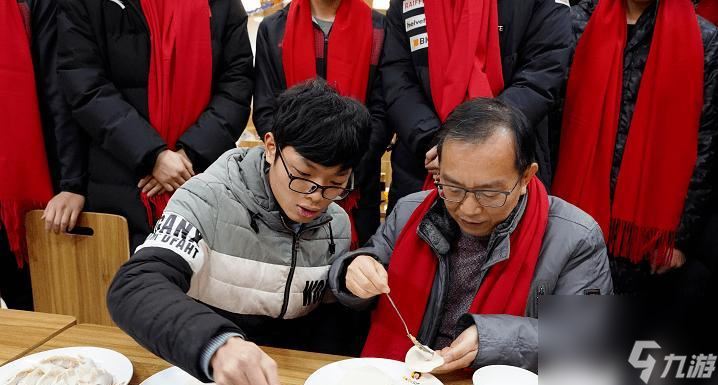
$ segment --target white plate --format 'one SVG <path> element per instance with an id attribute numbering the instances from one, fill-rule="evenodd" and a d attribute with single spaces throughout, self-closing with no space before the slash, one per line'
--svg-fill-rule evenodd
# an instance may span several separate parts
<path id="1" fill-rule="evenodd" d="M 504 384 L 519 385 L 538 385 L 538 375 L 530 371 L 517 367 L 505 365 L 491 365 L 480 368 L 476 371 L 472 377 L 472 382 L 476 385 L 500 385 Z"/>
<path id="2" fill-rule="evenodd" d="M 127 357 L 115 351 L 107 349 L 94 347 L 70 347 L 45 351 L 23 357 L 0 367 L 0 384 L 4 384 L 11 378 L 21 371 L 31 367 L 43 360 L 55 356 L 65 356 L 78 357 L 80 356 L 92 359 L 96 365 L 110 373 L 114 378 L 114 382 L 116 385 L 129 383 L 133 373 L 133 368 L 131 363 Z"/>
<path id="3" fill-rule="evenodd" d="M 411 379 L 412 373 L 406 366 L 404 362 L 378 358 L 355 358 L 332 363 L 321 368 L 311 375 L 303 385 L 335 385 L 342 380 L 345 374 L 353 369 L 360 369 L 367 366 L 371 366 L 381 371 L 392 380 L 392 385 L 443 385 L 439 380 L 430 374 L 423 374 L 419 380 Z"/>
<path id="4" fill-rule="evenodd" d="M 155 374 L 145 380 L 139 385 L 206 385 L 201 382 L 179 368 L 177 367 L 171 367 Z"/>

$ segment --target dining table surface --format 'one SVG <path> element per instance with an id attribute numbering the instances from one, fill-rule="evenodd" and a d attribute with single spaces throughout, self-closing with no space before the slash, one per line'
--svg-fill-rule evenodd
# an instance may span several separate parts
<path id="1" fill-rule="evenodd" d="M 148 378 L 172 365 L 145 349 L 120 329 L 116 327 L 90 324 L 75 324 L 74 318 L 66 316 L 59 316 L 41 313 L 21 312 L 1 310 L 0 315 L 0 366 L 8 362 L 23 356 L 53 349 L 70 347 L 87 346 L 110 349 L 126 356 L 133 365 L 133 375 L 128 385 L 138 385 Z M 324 366 L 350 357 L 268 347 L 262 347 L 264 351 L 278 364 L 281 385 L 302 385 L 312 373 Z M 448 375 L 436 376 L 446 385 L 471 385 L 470 373 L 461 371 Z M 41 341 L 38 332 L 34 343 L 24 342 L 27 331 L 44 331 Z"/>
<path id="2" fill-rule="evenodd" d="M 0 366 L 23 356 L 28 352 L 36 348 L 49 340 L 55 336 L 76 324 L 75 317 L 64 315 L 48 314 L 25 311 L 0 309 Z"/>

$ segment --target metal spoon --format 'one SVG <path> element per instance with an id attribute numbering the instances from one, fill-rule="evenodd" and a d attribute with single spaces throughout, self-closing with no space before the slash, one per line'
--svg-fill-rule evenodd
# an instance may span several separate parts
<path id="1" fill-rule="evenodd" d="M 436 352 L 427 346 L 420 343 L 410 332 L 407 325 L 398 309 L 392 299 L 388 292 L 386 295 L 391 305 L 394 309 L 396 313 L 401 321 L 405 329 L 408 338 L 412 341 L 413 345 L 425 353 L 429 354 L 433 356 Z"/>

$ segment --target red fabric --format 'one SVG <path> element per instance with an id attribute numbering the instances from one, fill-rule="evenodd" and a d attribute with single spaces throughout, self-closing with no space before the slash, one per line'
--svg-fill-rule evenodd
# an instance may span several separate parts
<path id="1" fill-rule="evenodd" d="M 430 42 L 428 52 L 431 92 L 435 110 L 443 123 L 451 112 L 464 101 L 478 97 L 493 97 L 498 95 L 504 88 L 499 41 L 497 0 L 424 0 L 428 38 Z"/>
<path id="2" fill-rule="evenodd" d="M 698 5 L 696 9 L 697 14 L 705 18 L 714 24 L 718 24 L 718 0 L 702 0 Z"/>
<path id="3" fill-rule="evenodd" d="M 547 193 L 544 186 L 537 178 L 533 178 L 528 186 L 527 204 L 521 221 L 510 237 L 511 249 L 509 258 L 491 267 L 467 313 L 475 314 L 506 314 L 520 316 L 524 313 L 534 272 L 547 226 L 549 205 Z M 421 325 L 436 272 L 438 261 L 430 246 L 417 235 L 418 226 L 439 196 L 435 189 L 414 212 L 398 238 L 389 267 L 388 273 L 392 299 L 403 316 L 411 333 L 416 336 Z M 403 361 L 411 343 L 403 332 L 403 326 L 385 296 L 381 296 L 373 314 L 370 332 L 361 357 L 380 357 Z"/>
<path id="4" fill-rule="evenodd" d="M 195 123 L 206 108 L 211 97 L 212 75 L 212 54 L 210 24 L 211 13 L 207 0 L 141 0 L 142 9 L 147 21 L 150 33 L 151 52 L 148 85 L 148 99 L 150 122 L 167 144 L 170 150 L 175 150 L 176 142 L 187 129 Z M 171 194 L 165 193 L 149 199 L 144 193 L 141 198 L 147 210 L 150 224 L 154 223 L 162 213 Z"/>
<path id="5" fill-rule="evenodd" d="M 440 120 L 444 122 L 452 111 L 462 102 L 479 97 L 495 97 L 503 91 L 504 85 L 499 40 L 497 0 L 424 0 L 427 32 L 430 42 L 428 50 L 430 85 L 434 107 Z M 431 190 L 435 188 L 433 178 L 430 174 L 426 177 L 422 190 Z"/>
<path id="6" fill-rule="evenodd" d="M 372 10 L 363 0 L 343 0 L 339 6 L 329 38 L 327 52 L 327 82 L 336 88 L 341 95 L 351 97 L 365 103 L 372 50 Z M 288 88 L 305 81 L 317 77 L 314 32 L 310 0 L 293 0 L 290 6 L 282 46 L 282 55 L 285 78 Z"/>
<path id="7" fill-rule="evenodd" d="M 347 213 L 349 217 L 351 228 L 351 237 L 350 250 L 355 250 L 360 246 L 359 241 L 355 218 L 354 219 L 353 210 L 357 208 L 360 197 L 359 190 L 354 190 L 351 194 L 344 199 L 338 202 L 338 203 Z"/>
<path id="8" fill-rule="evenodd" d="M 372 56 L 373 39 L 372 10 L 363 0 L 343 0 L 338 8 L 328 41 L 327 52 L 323 52 L 323 39 L 314 39 L 315 33 L 309 0 L 293 0 L 290 5 L 282 46 L 283 68 L 288 88 L 317 76 L 316 64 L 317 52 L 321 52 L 326 55 L 327 71 L 327 80 L 341 95 L 354 98 L 365 104 L 369 74 Z M 339 203 L 349 216 L 351 225 L 352 249 L 358 248 L 358 235 L 352 210 L 357 207 L 359 196 L 357 190 Z"/>
<path id="9" fill-rule="evenodd" d="M 553 187 L 554 193 L 575 204 L 593 216 L 601 226 L 611 253 L 618 257 L 626 257 L 635 263 L 647 258 L 657 265 L 665 265 L 670 259 L 690 180 L 697 158 L 697 135 L 703 102 L 704 56 L 701 35 L 693 6 L 689 0 L 660 1 L 650 52 L 643 75 L 612 202 L 610 196 L 610 178 L 622 96 L 623 56 L 627 36 L 626 12 L 624 0 L 601 0 L 578 43 L 568 83 L 558 167 Z"/>
<path id="10" fill-rule="evenodd" d="M 11 250 L 15 255 L 19 268 L 27 261 L 27 250 L 25 240 L 24 216 L 29 210 L 43 208 L 51 198 L 53 193 L 46 155 L 37 97 L 32 57 L 30 49 L 29 31 L 23 17 L 23 12 L 18 6 L 27 6 L 12 0 L 0 1 L 0 73 L 0 116 L 4 117 L 0 129 L 0 197 L 0 225 L 6 229 Z"/>

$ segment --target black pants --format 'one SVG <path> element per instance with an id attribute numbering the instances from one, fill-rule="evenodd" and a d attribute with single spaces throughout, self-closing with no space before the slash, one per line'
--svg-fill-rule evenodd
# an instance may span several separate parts
<path id="1" fill-rule="evenodd" d="M 648 261 L 636 265 L 625 259 L 610 257 L 610 264 L 615 294 L 626 295 L 664 296 L 681 297 L 696 297 L 708 295 L 712 290 L 712 274 L 700 260 L 693 258 L 687 258 L 686 263 L 680 268 L 669 271 L 663 274 L 651 274 Z"/>
<path id="2" fill-rule="evenodd" d="M 33 311 L 33 302 L 29 268 L 27 262 L 22 269 L 18 268 L 15 256 L 10 250 L 7 234 L 3 226 L 0 230 L 0 294 L 10 309 L 26 310 Z"/>

